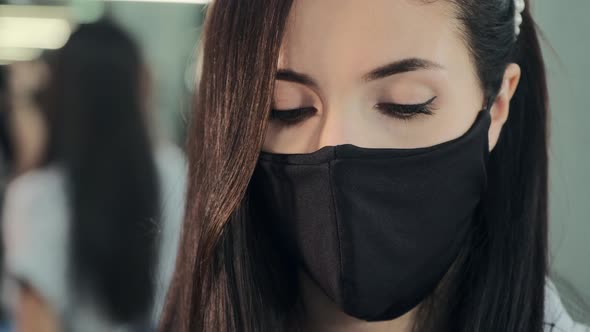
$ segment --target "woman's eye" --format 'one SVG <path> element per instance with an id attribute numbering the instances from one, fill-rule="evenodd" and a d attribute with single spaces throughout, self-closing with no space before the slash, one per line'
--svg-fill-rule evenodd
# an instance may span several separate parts
<path id="1" fill-rule="evenodd" d="M 417 104 L 400 104 L 386 103 L 378 104 L 374 107 L 385 115 L 391 116 L 395 118 L 404 120 L 408 120 L 420 114 L 429 115 L 433 114 L 432 102 L 437 98 L 436 96 L 423 103 Z"/>
<path id="2" fill-rule="evenodd" d="M 302 108 L 285 110 L 279 110 L 275 109 L 271 110 L 270 115 L 270 121 L 277 121 L 285 125 L 293 125 L 298 123 L 314 115 L 318 111 L 313 107 Z"/>

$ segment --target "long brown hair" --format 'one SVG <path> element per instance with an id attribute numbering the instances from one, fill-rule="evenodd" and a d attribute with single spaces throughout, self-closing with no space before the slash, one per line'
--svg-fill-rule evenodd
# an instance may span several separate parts
<path id="1" fill-rule="evenodd" d="M 187 210 L 176 269 L 161 326 L 164 331 L 223 331 L 227 330 L 260 331 L 256 325 L 245 323 L 252 318 L 249 311 L 265 306 L 259 298 L 258 290 L 248 287 L 255 275 L 248 275 L 248 246 L 238 247 L 232 252 L 223 252 L 232 237 L 244 236 L 230 225 L 240 224 L 238 208 L 242 203 L 262 145 L 266 121 L 270 107 L 280 45 L 291 1 L 276 1 L 254 0 L 249 1 L 219 0 L 208 7 L 203 36 L 203 69 L 195 100 L 195 110 L 192 116 L 188 139 L 189 155 L 189 177 Z"/>
<path id="2" fill-rule="evenodd" d="M 292 1 L 247 1 L 219 0 L 209 9 L 204 34 L 204 62 L 189 139 L 190 169 L 187 211 L 177 268 L 161 327 L 163 331 L 281 331 L 298 329 L 298 286 L 296 268 L 283 261 L 270 242 L 270 235 L 259 223 L 249 204 L 248 186 L 263 141 L 281 40 Z M 476 65 L 482 89 L 487 100 L 494 100 L 502 82 L 502 75 L 508 63 L 517 62 L 522 68 L 521 82 L 511 103 L 511 114 L 490 159 L 488 177 L 488 191 L 483 198 L 483 216 L 473 223 L 470 238 L 441 287 L 420 308 L 415 331 L 461 331 L 496 332 L 541 331 L 543 322 L 543 300 L 547 261 L 547 130 L 548 104 L 544 65 L 535 25 L 528 9 L 524 12 L 520 36 L 514 37 L 514 0 L 449 0 L 455 7 L 463 35 Z"/>

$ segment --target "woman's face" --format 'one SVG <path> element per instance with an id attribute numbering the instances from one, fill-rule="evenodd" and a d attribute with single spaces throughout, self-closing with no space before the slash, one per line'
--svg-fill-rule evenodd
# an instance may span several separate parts
<path id="1" fill-rule="evenodd" d="M 263 148 L 266 152 L 285 153 L 307 153 L 315 151 L 324 146 L 347 144 L 373 148 L 415 148 L 429 146 L 456 138 L 467 131 L 484 105 L 484 98 L 474 65 L 460 31 L 454 8 L 448 1 L 435 1 L 430 3 L 420 0 L 295 0 L 287 24 L 287 28 L 280 54 L 270 122 Z"/>

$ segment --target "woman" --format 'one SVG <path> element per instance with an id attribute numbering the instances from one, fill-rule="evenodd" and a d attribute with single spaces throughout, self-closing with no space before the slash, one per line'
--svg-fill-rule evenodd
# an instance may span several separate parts
<path id="1" fill-rule="evenodd" d="M 168 167 L 160 167 L 159 153 L 154 154 L 146 122 L 145 105 L 144 67 L 139 50 L 134 41 L 121 29 L 108 21 L 101 21 L 97 23 L 81 25 L 57 54 L 51 69 L 51 80 L 45 107 L 49 137 L 44 165 L 38 169 L 24 174 L 11 183 L 7 193 L 5 215 L 6 271 L 21 285 L 17 324 L 39 331 L 34 322 L 42 322 L 44 331 L 59 330 L 92 331 L 133 330 L 151 325 L 154 298 L 161 290 L 154 282 L 164 274 L 156 274 L 160 220 L 168 222 L 166 204 L 170 204 L 169 184 L 174 181 L 182 194 L 181 182 L 183 171 L 173 176 Z M 162 154 L 169 158 L 166 162 L 176 164 L 176 153 L 167 147 Z"/>
<path id="2" fill-rule="evenodd" d="M 179 259 L 161 331 L 529 331 L 586 330 L 567 319 L 567 314 L 546 314 L 562 310 L 547 278 L 547 90 L 543 61 L 535 26 L 525 2 L 512 0 L 390 0 L 360 1 L 349 0 L 243 1 L 217 0 L 208 10 L 203 41 L 203 66 L 189 140 L 189 196 Z"/>

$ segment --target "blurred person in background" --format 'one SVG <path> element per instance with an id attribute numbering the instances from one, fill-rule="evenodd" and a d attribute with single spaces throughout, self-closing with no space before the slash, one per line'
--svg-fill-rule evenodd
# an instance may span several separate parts
<path id="1" fill-rule="evenodd" d="M 46 144 L 47 137 L 43 114 L 41 110 L 41 97 L 46 88 L 48 76 L 48 61 L 51 56 L 51 52 L 46 51 L 39 59 L 15 63 L 1 67 L 1 92 L 0 105 L 2 109 L 0 113 L 0 138 L 1 150 L 0 177 L 1 203 L 3 207 L 5 189 L 11 179 L 36 167 L 41 161 L 43 149 Z M 7 283 L 6 275 L 2 273 L 2 310 L 6 309 L 11 305 L 7 302 L 11 297 L 11 287 L 6 287 Z M 12 319 L 8 315 L 4 315 L 4 319 L 8 322 Z M 25 306 L 30 306 L 34 302 L 27 302 Z M 27 287 L 23 286 L 22 290 L 26 291 Z"/>
<path id="2" fill-rule="evenodd" d="M 171 268 L 158 260 L 174 260 L 176 234 L 180 223 L 184 190 L 184 161 L 179 149 L 153 142 L 148 129 L 145 100 L 149 93 L 143 59 L 134 41 L 120 28 L 108 21 L 81 25 L 51 62 L 50 81 L 43 103 L 48 138 L 41 163 L 37 169 L 24 173 L 11 182 L 6 194 L 3 229 L 6 249 L 5 271 L 18 285 L 18 296 L 15 302 L 16 327 L 24 331 L 110 331 L 114 330 L 131 331 L 148 329 L 158 312 L 157 308 L 166 287 Z"/>
<path id="3" fill-rule="evenodd" d="M 46 139 L 46 135 L 39 103 L 41 94 L 45 87 L 48 69 L 45 56 L 37 60 L 15 63 L 10 65 L 0 66 L 0 204 L 3 205 L 5 190 L 11 179 L 35 167 L 40 161 L 42 149 Z M 3 319 L 10 319 L 4 312 L 7 306 L 6 300 L 9 296 L 10 288 L 5 287 L 6 279 L 2 277 L 2 301 Z"/>
<path id="4" fill-rule="evenodd" d="M 47 84 L 49 70 L 48 66 L 49 54 L 45 53 L 42 58 L 30 61 L 13 63 L 7 67 L 9 72 L 7 101 L 10 106 L 6 121 L 8 127 L 9 139 L 13 156 L 12 170 L 11 175 L 17 175 L 23 173 L 35 167 L 41 162 L 44 146 L 46 145 L 47 135 L 40 103 L 41 96 Z"/>
<path id="5" fill-rule="evenodd" d="M 0 199 L 0 223 L 4 217 L 2 212 L 5 191 L 11 179 L 32 169 L 39 164 L 42 157 L 43 148 L 46 143 L 46 129 L 40 103 L 41 96 L 46 87 L 48 72 L 47 60 L 51 57 L 51 53 L 45 52 L 41 58 L 35 60 L 15 63 L 0 67 L 1 104 L 0 121 L 0 142 L 1 146 L 0 169 Z M 10 299 L 14 294 L 14 289 L 7 278 L 5 273 L 2 273 L 2 283 L 1 294 L 3 319 L 5 328 L 10 329 L 12 318 L 9 314 L 10 310 Z M 23 307 L 30 307 L 35 306 L 35 301 L 24 301 Z M 4 247 L 2 243 L 2 268 L 4 268 Z M 23 283 L 22 287 L 23 293 L 31 290 Z M 32 296 L 25 298 L 29 300 L 33 300 Z M 31 331 L 31 326 L 27 329 Z"/>

